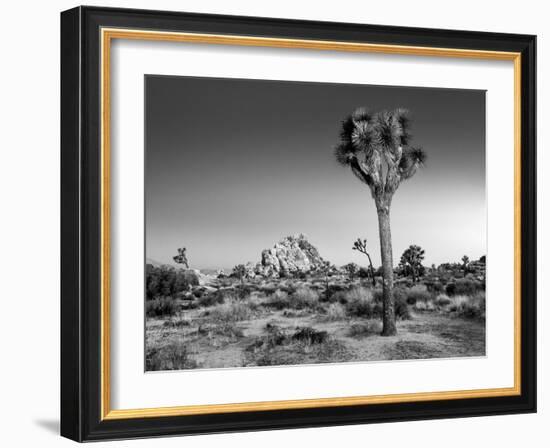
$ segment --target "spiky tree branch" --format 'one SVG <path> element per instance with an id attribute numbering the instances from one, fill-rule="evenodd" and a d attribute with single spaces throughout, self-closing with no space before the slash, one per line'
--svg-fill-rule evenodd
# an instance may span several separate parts
<path id="1" fill-rule="evenodd" d="M 367 251 L 367 245 L 366 247 L 367 240 L 365 239 L 361 240 L 359 237 L 354 243 L 352 250 L 355 250 L 360 252 L 366 255 L 368 258 L 370 269 L 370 273 L 372 281 L 372 287 L 376 286 L 374 271 L 370 255 Z"/>

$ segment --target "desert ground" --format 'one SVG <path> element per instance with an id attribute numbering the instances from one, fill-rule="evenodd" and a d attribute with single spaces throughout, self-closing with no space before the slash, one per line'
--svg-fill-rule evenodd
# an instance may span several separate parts
<path id="1" fill-rule="evenodd" d="M 464 273 L 462 279 L 459 268 L 430 270 L 414 283 L 407 277 L 397 278 L 394 292 L 398 331 L 396 336 L 381 337 L 381 278 L 376 276 L 374 287 L 371 279 L 353 278 L 337 268 L 330 273 L 301 274 L 293 278 L 267 278 L 260 276 L 245 279 L 222 275 L 201 275 L 200 284 L 193 285 L 177 297 L 158 297 L 146 301 L 146 370 L 160 370 L 220 368 L 393 360 L 485 356 L 485 299 L 484 284 L 473 275 Z"/>

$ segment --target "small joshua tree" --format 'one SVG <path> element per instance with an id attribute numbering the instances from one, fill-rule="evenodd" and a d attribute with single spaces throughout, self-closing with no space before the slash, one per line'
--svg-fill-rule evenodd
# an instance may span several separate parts
<path id="1" fill-rule="evenodd" d="M 178 254 L 172 258 L 177 263 L 183 265 L 187 270 L 189 267 L 189 265 L 186 253 L 186 248 L 185 247 L 181 248 L 177 248 Z"/>
<path id="2" fill-rule="evenodd" d="M 246 276 L 247 272 L 246 268 L 244 264 L 237 264 L 233 269 L 233 275 L 239 279 L 242 287 L 243 283 L 244 285 L 244 280 Z"/>
<path id="3" fill-rule="evenodd" d="M 410 245 L 404 252 L 401 257 L 400 265 L 405 271 L 409 271 L 412 275 L 414 284 L 417 282 L 418 276 L 423 269 L 422 262 L 424 258 L 425 251 L 419 246 L 415 245 Z"/>
<path id="4" fill-rule="evenodd" d="M 324 276 L 325 288 L 325 297 L 328 302 L 329 299 L 329 291 L 330 287 L 329 282 L 329 274 L 332 268 L 332 267 L 329 261 L 324 260 L 320 265 L 317 270 Z"/>
<path id="5" fill-rule="evenodd" d="M 462 265 L 464 274 L 464 278 L 466 276 L 468 268 L 468 266 L 470 262 L 470 260 L 468 256 L 464 255 L 461 260 L 462 261 Z"/>
<path id="6" fill-rule="evenodd" d="M 394 308 L 393 287 L 393 260 L 390 221 L 390 210 L 393 196 L 402 182 L 411 178 L 424 163 L 426 158 L 424 151 L 420 148 L 409 146 L 411 138 L 407 110 L 401 109 L 371 113 L 363 108 L 359 108 L 342 122 L 340 133 L 340 141 L 335 150 L 335 157 L 338 163 L 346 167 L 363 183 L 368 187 L 377 209 L 381 252 L 383 284 L 383 326 L 382 335 L 386 336 L 395 335 L 397 331 Z"/>
<path id="7" fill-rule="evenodd" d="M 349 263 L 343 266 L 344 271 L 345 270 L 349 277 L 350 281 L 353 281 L 356 275 L 358 274 L 359 270 L 359 266 L 355 263 Z"/>
<path id="8" fill-rule="evenodd" d="M 376 285 L 374 271 L 370 255 L 367 251 L 366 246 L 367 240 L 365 239 L 361 240 L 359 237 L 354 243 L 352 250 L 355 250 L 360 252 L 364 254 L 368 257 L 370 273 L 372 281 L 372 286 L 374 287 Z"/>

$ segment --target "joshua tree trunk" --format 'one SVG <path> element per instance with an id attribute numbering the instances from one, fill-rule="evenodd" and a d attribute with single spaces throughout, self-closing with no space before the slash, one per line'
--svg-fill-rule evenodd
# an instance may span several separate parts
<path id="1" fill-rule="evenodd" d="M 391 336 L 397 333 L 395 318 L 393 292 L 393 262 L 391 236 L 390 222 L 389 205 L 378 205 L 377 210 L 379 225 L 379 229 L 381 253 L 383 281 L 383 325 L 382 336 Z"/>

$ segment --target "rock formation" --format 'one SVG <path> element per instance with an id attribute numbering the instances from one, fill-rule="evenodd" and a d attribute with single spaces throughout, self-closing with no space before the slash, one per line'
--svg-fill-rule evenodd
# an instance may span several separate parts
<path id="1" fill-rule="evenodd" d="M 257 264 L 255 270 L 256 274 L 268 277 L 286 276 L 290 274 L 303 273 L 315 270 L 321 267 L 324 261 L 320 255 L 318 250 L 308 241 L 305 235 L 300 234 L 293 236 L 288 236 L 273 246 L 272 248 L 263 250 L 261 256 L 261 262 Z"/>

